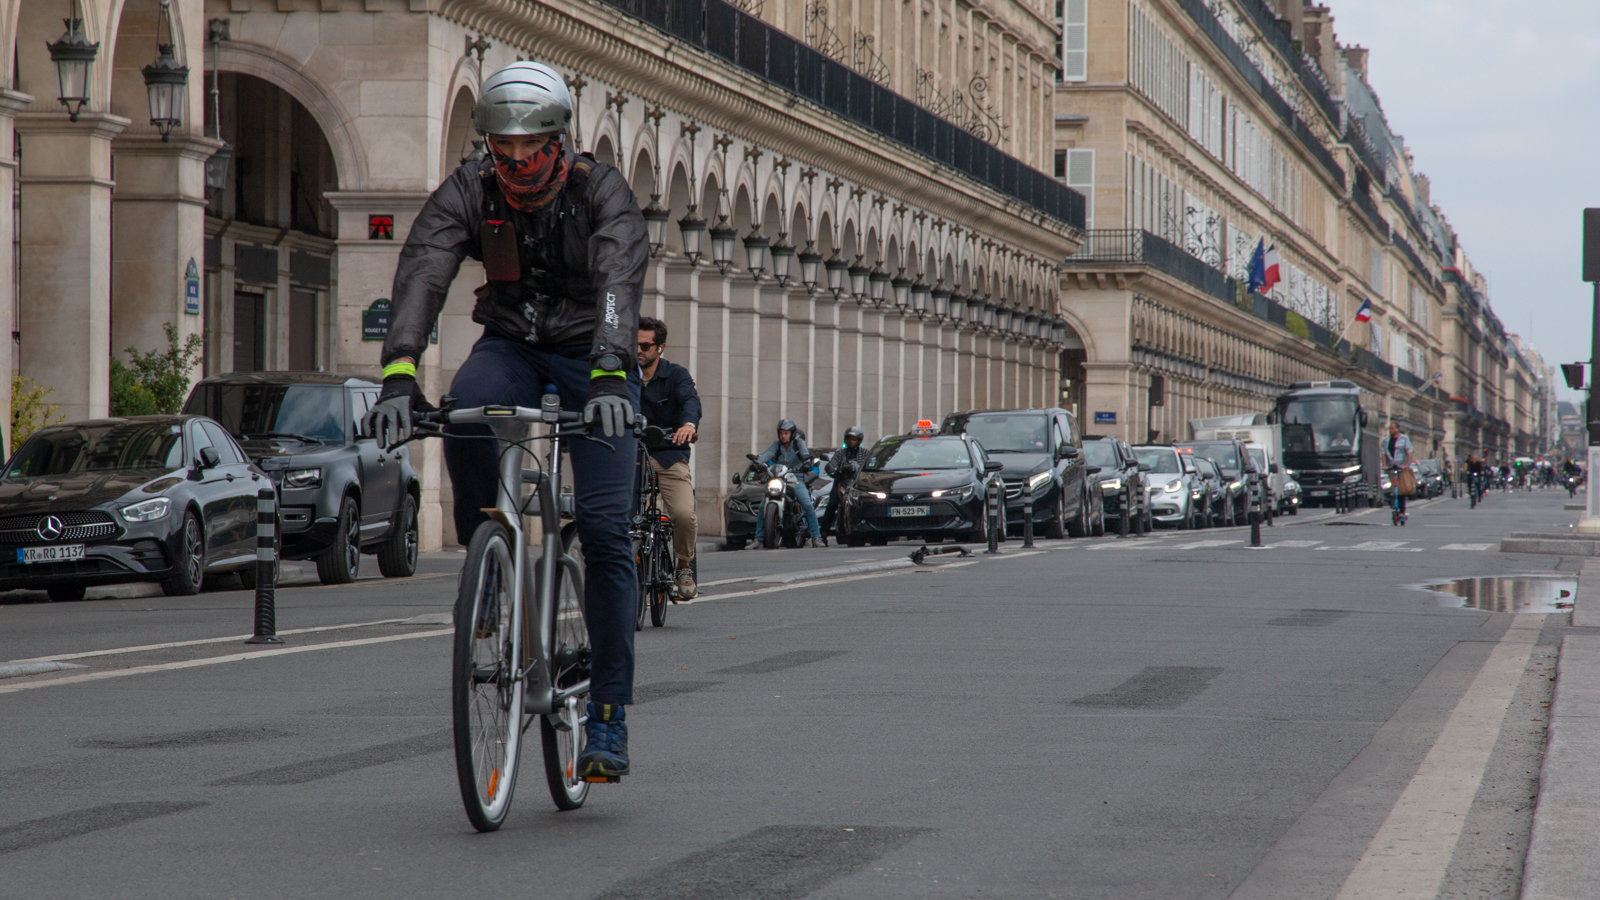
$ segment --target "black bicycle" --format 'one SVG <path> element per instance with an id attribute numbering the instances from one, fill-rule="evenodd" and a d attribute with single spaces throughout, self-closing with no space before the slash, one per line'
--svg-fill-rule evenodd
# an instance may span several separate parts
<path id="1" fill-rule="evenodd" d="M 639 596 L 636 630 L 642 630 L 647 610 L 653 627 L 664 627 L 667 605 L 675 598 L 676 588 L 675 578 L 677 566 L 673 545 L 673 525 L 669 517 L 660 507 L 660 489 L 649 455 L 651 451 L 671 446 L 669 433 L 655 425 L 642 428 L 638 449 L 638 472 L 635 509 L 631 531 L 634 555 L 638 574 Z"/>

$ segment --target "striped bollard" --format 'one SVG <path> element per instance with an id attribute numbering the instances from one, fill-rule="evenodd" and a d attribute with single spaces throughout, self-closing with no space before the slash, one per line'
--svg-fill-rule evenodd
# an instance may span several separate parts
<path id="1" fill-rule="evenodd" d="M 987 492 L 986 503 L 986 514 L 989 518 L 989 526 L 987 530 L 987 554 L 997 554 L 1000 536 L 1004 531 L 1005 527 L 1003 487 L 992 482 Z"/>
<path id="2" fill-rule="evenodd" d="M 1023 499 L 1023 548 L 1034 548 L 1034 490 L 1030 483 L 1025 483 Z"/>
<path id="3" fill-rule="evenodd" d="M 259 488 L 257 498 L 257 552 L 255 566 L 255 634 L 245 643 L 258 644 L 283 644 L 282 639 L 276 635 L 275 616 L 277 497 L 274 487 Z"/>

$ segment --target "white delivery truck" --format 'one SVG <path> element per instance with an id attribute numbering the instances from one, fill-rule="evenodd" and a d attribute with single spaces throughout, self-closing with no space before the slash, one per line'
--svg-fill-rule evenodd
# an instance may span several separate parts
<path id="1" fill-rule="evenodd" d="M 1267 424 L 1268 416 L 1265 412 L 1193 419 L 1189 421 L 1191 440 L 1238 440 L 1260 461 L 1264 457 L 1269 475 L 1269 484 L 1277 514 L 1294 514 L 1301 500 L 1299 486 L 1286 474 L 1282 458 L 1283 442 L 1281 425 Z"/>

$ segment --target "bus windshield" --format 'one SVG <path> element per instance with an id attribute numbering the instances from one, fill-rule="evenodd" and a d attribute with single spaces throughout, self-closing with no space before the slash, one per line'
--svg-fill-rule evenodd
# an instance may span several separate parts
<path id="1" fill-rule="evenodd" d="M 1282 410 L 1284 449 L 1289 452 L 1353 452 L 1357 435 L 1356 416 L 1356 404 L 1353 398 L 1325 397 L 1318 398 L 1291 399 L 1284 403 Z"/>

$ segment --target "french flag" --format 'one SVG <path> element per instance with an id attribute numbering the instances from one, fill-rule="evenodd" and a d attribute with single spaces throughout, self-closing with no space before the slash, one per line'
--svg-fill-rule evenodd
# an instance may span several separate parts
<path id="1" fill-rule="evenodd" d="M 1267 293 L 1273 286 L 1281 281 L 1280 266 L 1280 260 L 1275 245 L 1267 248 L 1264 255 L 1264 268 L 1260 293 Z"/>
<path id="2" fill-rule="evenodd" d="M 1281 281 L 1280 260 L 1275 245 L 1268 247 L 1263 236 L 1253 252 L 1247 267 L 1247 287 L 1250 292 L 1264 294 Z"/>
<path id="3" fill-rule="evenodd" d="M 1364 301 L 1358 309 L 1354 318 L 1354 322 L 1370 322 L 1372 315 L 1372 301 L 1369 299 Z"/>

